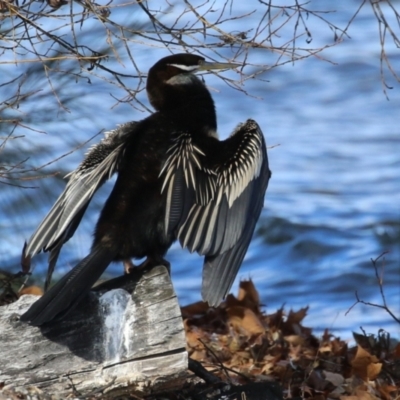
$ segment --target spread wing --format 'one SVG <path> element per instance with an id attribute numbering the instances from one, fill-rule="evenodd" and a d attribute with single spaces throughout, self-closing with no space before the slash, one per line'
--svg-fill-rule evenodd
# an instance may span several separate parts
<path id="1" fill-rule="evenodd" d="M 72 237 L 80 222 L 94 194 L 118 169 L 119 162 L 123 154 L 124 148 L 123 144 L 127 135 L 132 135 L 138 122 L 130 122 L 121 125 L 116 129 L 105 133 L 105 137 L 101 142 L 90 149 L 85 158 L 76 170 L 66 176 L 69 180 L 64 190 L 48 213 L 25 245 L 21 261 L 24 271 L 29 271 L 31 258 L 41 251 L 51 251 L 49 258 L 49 268 L 45 286 L 47 289 L 62 245 Z"/>
<path id="2" fill-rule="evenodd" d="M 166 203 L 165 226 L 166 232 L 176 234 L 182 246 L 205 256 L 203 272 L 202 297 L 212 306 L 218 305 L 230 290 L 248 247 L 263 205 L 264 197 L 270 176 L 265 140 L 261 130 L 255 121 L 249 120 L 237 128 L 226 141 L 213 143 L 218 151 L 213 153 L 196 145 L 188 133 L 179 134 L 170 148 L 168 157 L 159 176 L 163 179 L 163 191 Z"/>

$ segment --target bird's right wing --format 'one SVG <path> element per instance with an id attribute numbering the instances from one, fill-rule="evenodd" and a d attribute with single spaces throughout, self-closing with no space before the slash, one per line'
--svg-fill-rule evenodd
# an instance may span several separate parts
<path id="1" fill-rule="evenodd" d="M 134 133 L 137 122 L 129 122 L 119 126 L 114 130 L 105 133 L 105 137 L 101 142 L 90 149 L 85 158 L 76 170 L 66 176 L 69 180 L 64 190 L 48 213 L 25 245 L 22 256 L 21 264 L 25 272 L 29 272 L 31 258 L 41 251 L 51 251 L 49 259 L 49 269 L 47 282 L 52 273 L 62 245 L 72 237 L 80 222 L 94 194 L 118 169 L 119 163 L 124 151 L 124 143 L 126 136 Z"/>
<path id="2" fill-rule="evenodd" d="M 231 136 L 223 142 L 216 141 L 208 147 L 196 144 L 190 134 L 184 132 L 178 135 L 169 150 L 169 155 L 160 174 L 163 184 L 162 188 L 165 198 L 166 211 L 165 216 L 165 228 L 166 232 L 177 236 L 182 246 L 205 256 L 203 271 L 203 286 L 202 291 L 203 299 L 213 306 L 218 305 L 227 294 L 236 276 L 248 247 L 263 205 L 264 197 L 270 176 L 266 146 L 262 131 L 255 121 L 249 120 L 237 128 Z"/>

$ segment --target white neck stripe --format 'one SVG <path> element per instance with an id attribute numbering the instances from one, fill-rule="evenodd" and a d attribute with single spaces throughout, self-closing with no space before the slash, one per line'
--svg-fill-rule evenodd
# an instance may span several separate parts
<path id="1" fill-rule="evenodd" d="M 199 67 L 199 65 L 190 65 L 190 66 L 182 64 L 169 64 L 167 65 L 172 66 L 179 69 L 190 72 L 193 71 L 197 70 Z"/>

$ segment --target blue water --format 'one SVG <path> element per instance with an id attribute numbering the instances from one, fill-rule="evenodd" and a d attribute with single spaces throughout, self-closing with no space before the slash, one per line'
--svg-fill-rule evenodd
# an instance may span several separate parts
<path id="1" fill-rule="evenodd" d="M 388 90 L 389 102 L 382 91 L 379 69 L 379 45 L 376 21 L 369 6 L 364 8 L 349 30 L 350 38 L 321 54 L 331 62 L 314 57 L 273 69 L 259 76 L 262 80 L 248 80 L 244 88 L 253 98 L 232 89 L 213 76 L 206 76 L 207 84 L 212 87 L 218 113 L 220 136 L 225 138 L 237 123 L 250 117 L 256 119 L 263 129 L 268 144 L 270 167 L 273 172 L 257 231 L 233 289 L 234 294 L 240 279 L 253 279 L 268 312 L 273 312 L 284 303 L 288 309 L 311 306 L 305 324 L 319 331 L 327 327 L 344 338 L 350 338 L 352 330 L 358 331 L 361 325 L 367 332 L 376 333 L 381 327 L 399 338 L 399 327 L 384 310 L 358 304 L 346 315 L 347 311 L 355 301 L 355 290 L 365 302 L 382 304 L 381 297 L 371 259 L 389 251 L 377 264 L 382 275 L 388 307 L 400 317 L 400 85 L 387 73 L 388 83 L 395 88 Z M 58 109 L 55 100 L 45 100 L 31 105 L 29 112 L 50 106 L 55 110 L 44 123 L 36 122 L 36 127 L 46 131 L 47 135 L 25 130 L 26 139 L 7 144 L 7 151 L 17 150 L 20 157 L 31 154 L 29 165 L 47 162 L 65 153 L 103 129 L 111 129 L 115 123 L 144 118 L 148 113 L 131 107 L 127 104 L 110 109 L 116 102 L 109 94 L 112 88 L 96 81 L 90 85 L 68 86 L 69 94 L 83 97 L 68 104 L 70 114 Z M 0 256 L 1 268 L 16 270 L 22 245 L 49 209 L 64 186 L 61 176 L 77 165 L 88 145 L 84 148 L 40 171 L 38 175 L 60 172 L 58 176 L 24 183 L 37 189 L 22 189 L 1 185 Z M 167 257 L 172 262 L 173 282 L 182 304 L 200 300 L 201 269 L 202 259 L 173 245 Z M 57 271 L 61 275 L 87 254 L 96 217 L 111 187 L 107 184 L 95 199 L 74 238 L 65 246 Z M 359 2 L 346 2 L 346 7 L 324 17 L 343 28 L 357 7 Z M 135 60 L 143 71 L 168 52 L 155 48 L 135 55 Z M 321 24 L 314 24 L 312 47 L 332 42 L 334 33 Z M 389 44 L 387 50 L 394 69 L 400 74 L 400 50 Z M 272 63 L 273 55 L 254 50 L 253 63 Z M 36 272 L 43 273 L 46 266 L 46 255 L 35 258 Z M 115 263 L 107 270 L 111 274 L 121 274 L 122 266 Z M 222 74 L 233 79 L 239 79 L 236 73 L 231 71 Z M 142 91 L 137 97 L 147 103 Z M 132 87 L 136 87 L 138 80 L 131 79 Z M 302 46 L 306 47 L 305 39 L 299 39 Z"/>

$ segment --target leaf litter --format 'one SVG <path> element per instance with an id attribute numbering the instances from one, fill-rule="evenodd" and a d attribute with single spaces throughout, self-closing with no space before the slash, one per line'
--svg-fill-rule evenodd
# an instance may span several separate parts
<path id="1" fill-rule="evenodd" d="M 332 335 L 327 328 L 320 339 L 312 334 L 312 329 L 303 325 L 303 321 L 307 314 L 308 307 L 293 311 L 286 312 L 283 307 L 271 314 L 265 313 L 262 308 L 259 295 L 252 281 L 241 281 L 238 296 L 230 294 L 218 308 L 210 308 L 205 302 L 198 302 L 181 308 L 187 340 L 187 350 L 191 358 L 202 363 L 205 368 L 233 384 L 244 384 L 248 382 L 273 381 L 281 384 L 284 399 L 305 398 L 319 400 L 331 399 L 350 400 L 400 399 L 400 344 L 395 342 L 385 330 L 380 330 L 377 335 L 353 334 L 357 346 L 349 347 L 348 342 Z"/>

